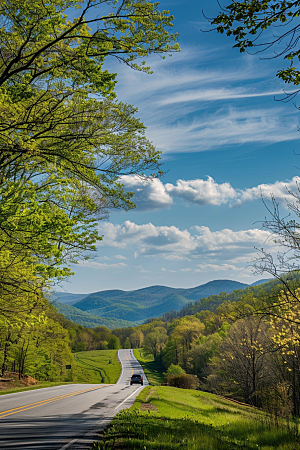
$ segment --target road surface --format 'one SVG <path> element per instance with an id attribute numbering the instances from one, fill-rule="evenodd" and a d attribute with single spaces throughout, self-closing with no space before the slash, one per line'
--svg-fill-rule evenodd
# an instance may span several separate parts
<path id="1" fill-rule="evenodd" d="M 122 409 L 130 407 L 143 387 L 136 384 L 130 387 L 130 378 L 133 373 L 142 373 L 145 381 L 144 385 L 148 384 L 142 368 L 133 355 L 132 350 L 119 350 L 119 356 L 122 366 L 122 372 L 117 384 L 112 385 L 104 384 L 76 384 L 47 388 L 0 396 L 0 449 L 19 450 L 75 450 L 90 449 L 94 441 L 98 438 L 99 434 L 112 419 L 116 413 Z"/>

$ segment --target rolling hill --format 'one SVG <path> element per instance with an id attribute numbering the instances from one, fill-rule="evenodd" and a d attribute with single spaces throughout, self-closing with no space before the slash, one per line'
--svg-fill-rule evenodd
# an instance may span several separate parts
<path id="1" fill-rule="evenodd" d="M 237 289 L 244 289 L 250 285 L 230 280 L 215 280 L 202 285 L 187 289 L 162 286 L 152 286 L 132 291 L 114 290 L 109 290 L 101 291 L 89 294 L 76 294 L 60 293 L 56 292 L 52 298 L 57 309 L 69 319 L 82 325 L 91 327 L 104 325 L 110 328 L 134 326 L 150 318 L 160 316 L 171 310 L 179 311 L 183 308 L 188 306 L 201 298 L 206 298 L 223 292 L 228 294 Z"/>

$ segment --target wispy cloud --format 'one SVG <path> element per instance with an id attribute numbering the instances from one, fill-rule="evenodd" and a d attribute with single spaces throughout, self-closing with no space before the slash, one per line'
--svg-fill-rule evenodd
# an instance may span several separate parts
<path id="1" fill-rule="evenodd" d="M 282 94 L 282 90 L 267 92 L 252 92 L 248 89 L 242 88 L 234 88 L 232 89 L 221 88 L 217 89 L 201 89 L 189 90 L 182 93 L 178 93 L 169 98 L 165 98 L 157 103 L 162 106 L 167 105 L 172 105 L 177 103 L 194 102 L 214 101 L 230 99 L 252 98 L 259 97 L 274 96 Z"/>
<path id="2" fill-rule="evenodd" d="M 92 268 L 101 269 L 101 270 L 105 269 L 109 270 L 110 269 L 123 269 L 128 265 L 124 263 L 120 263 L 112 264 L 102 263 L 92 260 L 88 260 L 86 261 L 79 261 L 78 264 L 79 266 Z"/>
<path id="3" fill-rule="evenodd" d="M 267 143 L 280 142 L 298 139 L 296 110 L 289 105 L 279 105 L 273 102 L 273 97 L 283 94 L 283 84 L 274 78 L 270 83 L 270 68 L 258 68 L 251 58 L 241 57 L 234 71 L 228 64 L 225 54 L 211 57 L 214 49 L 191 48 L 183 48 L 182 52 L 164 60 L 155 59 L 152 65 L 154 73 L 150 75 L 130 70 L 123 66 L 118 66 L 118 80 L 117 91 L 120 98 L 139 107 L 139 115 L 148 128 L 147 135 L 159 149 L 166 153 L 205 151 L 229 145 L 238 145 L 246 143 Z M 257 103 L 258 98 L 264 98 L 264 102 Z M 209 66 L 205 63 L 209 60 Z"/>

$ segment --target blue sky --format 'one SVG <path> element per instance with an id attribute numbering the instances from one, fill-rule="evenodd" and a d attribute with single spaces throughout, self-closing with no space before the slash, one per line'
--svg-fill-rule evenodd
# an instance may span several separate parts
<path id="1" fill-rule="evenodd" d="M 135 191 L 136 209 L 128 212 L 112 211 L 108 221 L 99 222 L 99 230 L 104 237 L 93 259 L 71 266 L 76 274 L 61 286 L 69 292 L 84 293 L 116 288 L 130 290 L 156 284 L 178 287 L 192 287 L 216 279 L 233 279 L 249 284 L 262 277 L 253 275 L 251 262 L 257 253 L 255 247 L 273 250 L 274 246 L 267 232 L 260 227 L 266 211 L 261 199 L 261 192 L 266 200 L 273 193 L 283 208 L 288 194 L 285 188 L 294 189 L 299 175 L 300 159 L 295 153 L 299 153 L 299 113 L 292 103 L 284 103 L 273 100 L 281 98 L 285 85 L 275 77 L 276 71 L 285 64 L 279 60 L 262 60 L 256 55 L 240 54 L 238 50 L 232 48 L 232 40 L 216 33 L 204 33 L 199 30 L 210 28 L 202 13 L 202 8 L 209 17 L 219 12 L 217 2 L 193 1 L 186 2 L 161 0 L 160 9 L 168 9 L 175 16 L 174 30 L 180 33 L 179 41 L 182 51 L 164 59 L 152 55 L 149 61 L 154 73 L 149 75 L 132 70 L 126 66 L 111 60 L 106 63 L 109 70 L 118 73 L 116 90 L 119 100 L 138 106 L 137 116 L 147 125 L 147 136 L 162 153 L 164 177 L 158 180 L 144 182 L 125 176 L 122 181 L 129 190 Z"/>

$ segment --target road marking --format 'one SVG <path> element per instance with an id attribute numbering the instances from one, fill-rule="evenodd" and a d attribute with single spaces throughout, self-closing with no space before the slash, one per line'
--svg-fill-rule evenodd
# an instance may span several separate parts
<path id="1" fill-rule="evenodd" d="M 125 354 L 126 358 L 130 364 L 131 366 L 131 373 L 132 371 L 131 375 L 133 375 L 133 370 L 132 365 L 127 355 L 127 350 L 125 350 Z"/>
<path id="2" fill-rule="evenodd" d="M 103 385 L 83 390 L 61 395 L 56 397 L 51 398 L 42 400 L 41 401 L 22 406 L 8 410 L 0 412 L 0 419 L 11 415 L 41 406 L 54 402 L 61 400 L 78 395 L 84 393 L 98 389 L 101 389 L 102 387 L 109 386 L 108 384 L 104 385 Z"/>
<path id="3" fill-rule="evenodd" d="M 143 386 L 141 386 L 137 389 L 130 395 L 118 405 L 114 408 L 114 410 L 118 408 L 130 398 L 137 392 L 142 389 L 143 389 Z"/>

